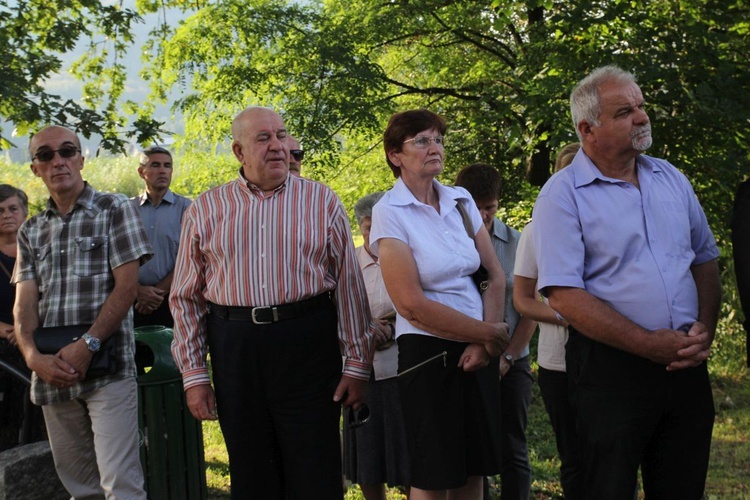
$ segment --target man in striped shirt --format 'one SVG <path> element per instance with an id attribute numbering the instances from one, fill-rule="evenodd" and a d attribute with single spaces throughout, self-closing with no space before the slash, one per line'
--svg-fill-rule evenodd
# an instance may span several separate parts
<path id="1" fill-rule="evenodd" d="M 319 183 L 289 174 L 289 137 L 281 117 L 269 108 L 251 107 L 241 112 L 232 123 L 233 151 L 242 166 L 237 179 L 200 195 L 185 213 L 170 303 L 175 322 L 173 354 L 182 373 L 189 409 L 198 420 L 219 418 L 229 454 L 232 498 L 334 498 L 342 498 L 339 422 L 340 404 L 357 408 L 362 404 L 371 368 L 371 321 L 364 284 L 356 259 L 347 218 L 341 202 L 330 189 Z M 206 357 L 210 349 L 215 393 L 210 384 Z M 342 375 L 341 352 L 345 358 Z"/>

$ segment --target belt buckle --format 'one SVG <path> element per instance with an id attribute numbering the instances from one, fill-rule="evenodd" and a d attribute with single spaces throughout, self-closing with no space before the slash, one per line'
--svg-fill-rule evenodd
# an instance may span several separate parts
<path id="1" fill-rule="evenodd" d="M 276 307 L 254 307 L 251 313 L 251 317 L 254 324 L 259 325 L 265 325 L 272 324 L 278 320 L 278 311 Z M 270 309 L 272 313 L 272 320 L 268 321 L 262 321 L 256 318 L 256 313 L 262 310 L 266 310 Z"/>

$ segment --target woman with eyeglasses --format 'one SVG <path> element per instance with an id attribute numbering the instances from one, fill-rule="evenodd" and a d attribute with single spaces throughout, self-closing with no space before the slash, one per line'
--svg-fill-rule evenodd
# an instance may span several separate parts
<path id="1" fill-rule="evenodd" d="M 369 247 L 379 259 L 386 287 L 397 311 L 395 330 L 399 349 L 398 379 L 410 457 L 412 500 L 440 498 L 477 499 L 482 496 L 482 477 L 499 473 L 499 447 L 491 441 L 485 401 L 475 373 L 485 368 L 491 356 L 498 356 L 508 344 L 507 324 L 503 323 L 505 278 L 480 215 L 469 193 L 464 189 L 444 186 L 435 179 L 443 170 L 445 121 L 435 113 L 422 109 L 397 113 L 391 117 L 384 134 L 386 160 L 397 181 L 374 208 Z M 489 273 L 488 286 L 482 296 L 471 277 L 481 263 Z"/>

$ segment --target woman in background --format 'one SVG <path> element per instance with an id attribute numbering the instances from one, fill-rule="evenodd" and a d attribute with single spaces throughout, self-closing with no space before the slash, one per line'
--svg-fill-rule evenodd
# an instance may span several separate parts
<path id="1" fill-rule="evenodd" d="M 15 288 L 10 282 L 17 255 L 17 234 L 28 213 L 28 199 L 23 191 L 7 184 L 0 184 L 0 362 L 17 375 L 13 375 L 5 369 L 0 369 L 0 451 L 14 447 L 19 444 L 46 439 L 46 435 L 41 407 L 31 404 L 28 395 L 29 387 L 18 379 L 31 375 L 22 356 L 16 347 L 16 341 L 14 333 L 13 308 L 15 297 Z"/>
<path id="2" fill-rule="evenodd" d="M 580 442 L 575 427 L 574 414 L 569 400 L 568 383 L 565 360 L 565 344 L 568 338 L 567 322 L 543 301 L 538 300 L 540 296 L 537 290 L 538 269 L 533 244 L 533 223 L 530 222 L 522 231 L 516 253 L 513 299 L 515 307 L 523 316 L 539 322 L 538 359 L 538 382 L 541 394 L 555 434 L 558 453 L 561 461 L 561 481 L 565 499 L 575 500 L 582 498 L 582 471 Z M 569 165 L 580 148 L 580 143 L 572 143 L 565 146 L 558 155 L 555 166 L 556 172 Z"/>
<path id="3" fill-rule="evenodd" d="M 0 338 L 5 340 L 12 345 L 16 345 L 13 329 L 13 322 L 12 311 L 15 298 L 15 288 L 10 282 L 17 255 L 17 234 L 20 227 L 27 217 L 28 211 L 28 200 L 26 194 L 21 190 L 7 184 L 0 184 Z"/>
<path id="4" fill-rule="evenodd" d="M 378 257 L 370 251 L 370 232 L 372 221 L 372 209 L 385 193 L 376 192 L 362 198 L 354 205 L 354 212 L 364 241 L 363 245 L 355 249 L 358 261 L 363 274 L 375 330 L 374 335 L 375 351 L 373 363 L 373 372 L 368 388 L 366 404 L 370 412 L 370 417 L 366 424 L 346 431 L 344 435 L 344 459 L 345 475 L 354 483 L 359 485 L 366 500 L 386 500 L 385 482 L 390 486 L 403 486 L 409 488 L 409 459 L 397 382 L 398 356 L 398 347 L 395 341 L 395 324 L 396 312 L 385 288 Z M 349 421 L 348 407 L 345 411 L 345 422 Z"/>

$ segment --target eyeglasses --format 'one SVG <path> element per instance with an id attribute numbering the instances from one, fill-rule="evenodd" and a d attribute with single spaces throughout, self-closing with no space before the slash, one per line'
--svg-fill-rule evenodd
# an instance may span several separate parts
<path id="1" fill-rule="evenodd" d="M 403 141 L 404 144 L 409 142 L 413 142 L 416 147 L 421 148 L 425 148 L 429 147 L 430 143 L 433 142 L 437 145 L 444 145 L 444 137 L 442 136 L 431 137 L 425 136 L 417 136 L 413 138 Z"/>
<path id="2" fill-rule="evenodd" d="M 46 150 L 38 153 L 31 159 L 37 159 L 42 162 L 46 162 L 51 161 L 54 157 L 55 153 L 59 154 L 61 158 L 70 158 L 74 156 L 81 151 L 79 148 L 72 146 L 66 146 L 56 150 Z"/>
<path id="3" fill-rule="evenodd" d="M 367 405 L 363 404 L 357 409 L 350 408 L 348 412 L 349 415 L 348 420 L 348 429 L 354 429 L 360 427 L 369 421 L 370 417 L 370 411 Z"/>
<path id="4" fill-rule="evenodd" d="M 300 149 L 294 149 L 290 150 L 291 157 L 292 155 L 296 161 L 302 161 L 304 157 L 305 151 Z"/>

